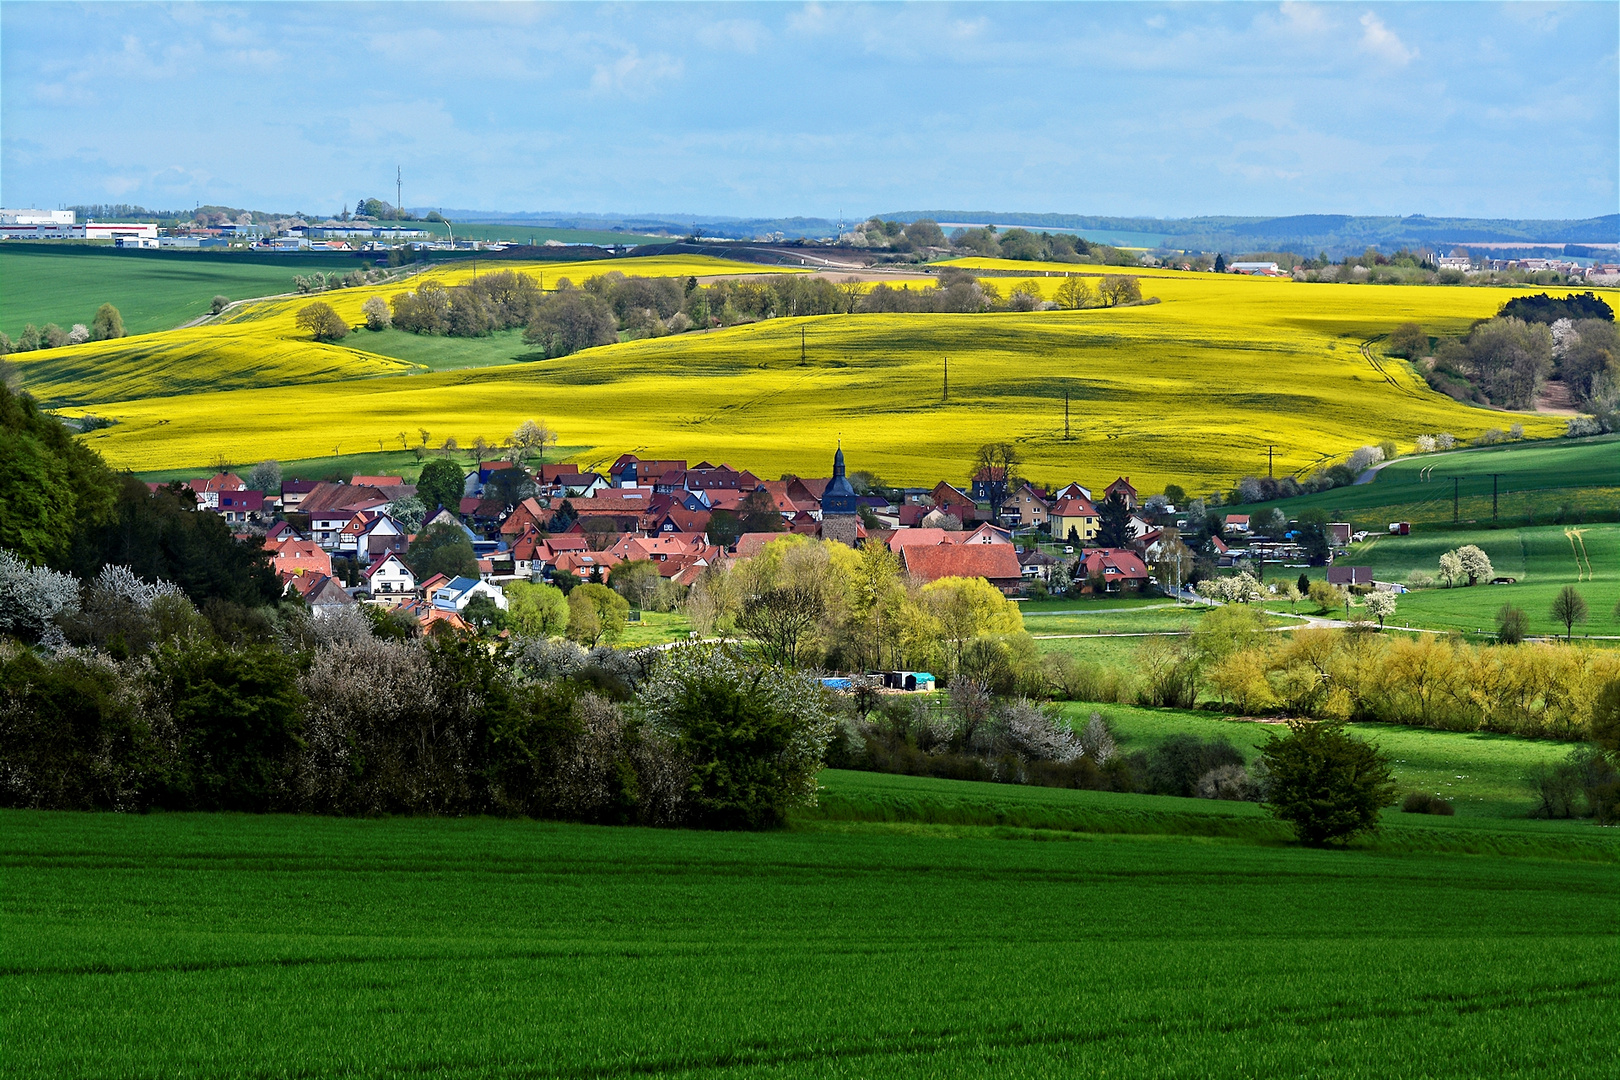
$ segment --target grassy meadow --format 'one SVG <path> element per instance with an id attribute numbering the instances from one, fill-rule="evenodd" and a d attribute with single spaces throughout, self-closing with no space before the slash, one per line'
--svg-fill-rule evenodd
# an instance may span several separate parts
<path id="1" fill-rule="evenodd" d="M 0 813 L 0 978 L 7 980 L 6 1075 L 21 1077 L 282 1075 L 437 1076 L 1332 1076 L 1518 1077 L 1604 1074 L 1617 1055 L 1617 845 L 1589 824 L 1426 818 L 1391 822 L 1377 841 L 1345 852 L 1297 849 L 1252 805 L 827 772 L 822 806 L 786 832 L 747 835 L 559 825 L 527 821 Z"/>
<path id="2" fill-rule="evenodd" d="M 1276 506 L 1292 517 L 1307 509 L 1324 509 L 1332 520 L 1349 521 L 1358 528 L 1383 531 L 1391 521 L 1405 521 L 1424 526 L 1450 526 L 1454 520 L 1467 527 L 1617 519 L 1620 514 L 1620 434 L 1584 438 L 1519 442 L 1401 458 L 1381 468 L 1370 482 L 1242 508 L 1256 514 Z M 1505 416 L 1494 424 L 1502 428 Z"/>
<path id="3" fill-rule="evenodd" d="M 1493 313 L 1509 294 L 1501 290 L 1331 285 L 1167 272 L 1144 282 L 1162 303 L 1122 309 L 980 315 L 858 315 L 776 320 L 722 331 L 620 343 L 557 360 L 352 382 L 326 379 L 334 361 L 292 327 L 299 300 L 274 301 L 235 310 L 222 323 L 199 329 L 223 363 L 252 369 L 271 342 L 290 351 L 274 361 L 287 385 L 236 385 L 198 394 L 182 372 L 151 363 L 149 382 L 86 401 L 78 384 L 31 359 L 21 361 L 23 384 L 120 421 L 91 440 L 115 464 L 147 471 L 203 461 L 294 457 L 345 439 L 362 445 L 422 426 L 468 442 L 479 435 L 497 439 L 528 417 L 543 417 L 589 456 L 630 447 L 676 456 L 720 458 L 772 475 L 824 471 L 826 450 L 842 435 L 853 467 L 872 469 L 891 482 L 924 482 L 965 472 L 979 443 L 1008 436 L 1020 443 L 1030 475 L 1051 479 L 1129 474 L 1143 491 L 1171 482 L 1222 487 L 1265 466 L 1267 444 L 1278 446 L 1277 469 L 1298 470 L 1385 437 L 1407 446 L 1419 434 L 1448 429 L 1462 438 L 1518 419 L 1533 437 L 1559 433 L 1561 419 L 1478 410 L 1433 393 L 1406 366 L 1367 359 L 1360 345 L 1412 317 L 1439 333 Z M 739 268 L 711 260 L 670 258 L 537 267 L 546 286 L 611 267 L 627 273 L 720 274 Z M 116 354 L 154 347 L 182 354 L 194 345 L 182 333 L 80 347 L 86 363 L 118 363 Z M 324 297 L 355 323 L 363 300 L 385 288 L 344 290 Z M 449 283 L 473 272 L 460 264 L 432 271 Z M 436 344 L 406 361 L 432 367 Z M 1064 394 L 1070 398 L 1070 439 L 1063 435 Z M 800 329 L 806 331 L 808 362 L 799 363 Z M 368 334 L 355 334 L 343 344 L 364 349 Z M 479 352 L 459 345 L 443 347 L 444 355 Z M 946 357 L 950 368 L 949 397 L 941 392 Z"/>
<path id="4" fill-rule="evenodd" d="M 209 312 L 213 296 L 222 294 L 233 300 L 293 291 L 293 276 L 316 270 L 353 269 L 357 263 L 312 255 L 262 255 L 208 251 L 124 251 L 108 248 L 9 242 L 0 246 L 0 329 L 16 339 L 26 322 L 41 326 L 53 322 L 67 329 L 74 323 L 89 324 L 100 305 L 109 302 L 119 309 L 129 334 L 143 334 L 170 329 Z"/>
<path id="5" fill-rule="evenodd" d="M 1351 548 L 1340 564 L 1371 567 L 1380 578 L 1404 581 L 1416 569 L 1435 575 L 1440 554 L 1464 544 L 1476 544 L 1489 555 L 1497 575 L 1517 578 L 1515 584 L 1426 589 L 1399 597 L 1396 623 L 1443 629 L 1494 632 L 1496 611 L 1506 603 L 1525 610 L 1531 634 L 1563 635 L 1566 627 L 1553 621 L 1549 611 L 1554 597 L 1566 584 L 1576 587 L 1588 605 L 1589 619 L 1575 626 L 1575 635 L 1620 636 L 1620 524 L 1595 524 L 1494 529 L 1420 531 L 1408 536 L 1377 536 Z"/>

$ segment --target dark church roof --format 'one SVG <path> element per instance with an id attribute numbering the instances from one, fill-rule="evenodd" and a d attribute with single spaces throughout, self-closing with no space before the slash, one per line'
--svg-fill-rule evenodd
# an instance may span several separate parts
<path id="1" fill-rule="evenodd" d="M 821 508 L 823 515 L 854 515 L 858 512 L 857 497 L 845 474 L 845 462 L 841 447 L 835 452 L 833 476 L 821 496 Z"/>

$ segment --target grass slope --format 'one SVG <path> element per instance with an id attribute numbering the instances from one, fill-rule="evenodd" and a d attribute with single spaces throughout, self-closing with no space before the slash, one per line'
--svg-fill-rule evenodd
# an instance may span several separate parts
<path id="1" fill-rule="evenodd" d="M 1494 486 L 1496 522 L 1505 525 L 1548 521 L 1559 515 L 1565 520 L 1614 518 L 1620 511 L 1620 435 L 1568 440 L 1524 442 L 1399 459 L 1381 469 L 1371 482 L 1244 508 L 1253 514 L 1278 506 L 1292 518 L 1307 509 L 1323 509 L 1335 520 L 1350 521 L 1359 528 L 1384 530 L 1391 521 L 1406 521 L 1427 526 L 1451 526 L 1454 512 L 1459 522 L 1468 526 L 1492 524 Z M 1504 427 L 1505 417 L 1493 422 Z"/>
<path id="2" fill-rule="evenodd" d="M 1351 548 L 1340 564 L 1371 567 L 1381 579 L 1404 580 L 1416 569 L 1436 574 L 1440 554 L 1464 544 L 1476 544 L 1489 555 L 1497 575 L 1517 578 L 1513 585 L 1442 588 L 1415 592 L 1398 598 L 1398 623 L 1467 631 L 1494 630 L 1496 611 L 1505 603 L 1524 609 L 1529 617 L 1531 634 L 1564 634 L 1566 628 L 1549 616 L 1553 598 L 1566 584 L 1575 586 L 1589 605 L 1589 621 L 1576 625 L 1577 634 L 1620 635 L 1620 619 L 1615 610 L 1620 601 L 1620 524 L 1576 526 L 1542 526 L 1511 529 L 1420 531 L 1408 536 L 1378 536 Z"/>
<path id="3" fill-rule="evenodd" d="M 1321 285 L 1206 275 L 1153 280 L 1161 304 L 1125 309 L 998 315 L 868 315 L 776 320 L 733 330 L 625 343 L 550 362 L 348 386 L 312 385 L 200 395 L 185 403 L 129 399 L 99 404 L 125 423 L 99 436 L 96 446 L 117 463 L 150 470 L 210 457 L 227 431 L 231 458 L 288 457 L 306 446 L 331 445 L 338 431 L 368 441 L 421 425 L 467 440 L 509 431 L 525 418 L 542 415 L 572 443 L 591 445 L 595 456 L 633 446 L 661 454 L 725 458 L 768 474 L 824 471 L 826 450 L 842 435 L 852 463 L 899 482 L 922 482 L 967 471 L 977 445 L 1009 436 L 1020 444 L 1029 474 L 1047 478 L 1131 476 L 1144 491 L 1171 481 L 1224 485 L 1263 466 L 1268 442 L 1279 445 L 1279 469 L 1299 469 L 1386 435 L 1407 442 L 1423 432 L 1446 429 L 1464 436 L 1506 421 L 1503 414 L 1465 407 L 1429 391 L 1411 370 L 1366 359 L 1359 344 L 1414 316 L 1434 328 L 1490 314 L 1506 295 L 1482 290 Z M 296 302 L 251 307 L 223 329 L 287 335 Z M 329 299 L 354 321 L 368 290 L 347 290 Z M 1522 419 L 1531 434 L 1554 434 L 1562 421 L 1528 415 Z M 1070 397 L 1073 439 L 1063 439 L 1064 393 Z M 950 399 L 940 400 L 944 356 L 950 358 Z M 809 363 L 799 365 L 800 328 L 808 329 Z M 247 421 L 267 414 L 282 418 L 274 427 Z"/>
<path id="4" fill-rule="evenodd" d="M 808 831 L 758 835 L 663 832 L 486 820 L 354 820 L 212 815 L 117 815 L 0 813 L 1 936 L 9 1075 L 656 1076 L 1328 1076 L 1514 1077 L 1605 1074 L 1620 1053 L 1614 863 L 1425 853 L 1319 852 L 1231 839 L 1058 833 L 957 826 L 822 824 Z"/>

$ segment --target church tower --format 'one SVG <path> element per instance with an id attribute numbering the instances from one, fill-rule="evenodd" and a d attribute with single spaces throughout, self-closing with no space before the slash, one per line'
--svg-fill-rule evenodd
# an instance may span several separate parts
<path id="1" fill-rule="evenodd" d="M 859 521 L 857 497 L 845 474 L 845 461 L 840 444 L 835 454 L 833 476 L 826 488 L 821 499 L 822 522 L 821 534 L 824 539 L 839 541 L 853 548 L 857 545 Z"/>

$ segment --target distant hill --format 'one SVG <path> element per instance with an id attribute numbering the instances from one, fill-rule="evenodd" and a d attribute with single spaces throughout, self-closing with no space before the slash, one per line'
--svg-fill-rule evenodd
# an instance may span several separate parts
<path id="1" fill-rule="evenodd" d="M 1137 234 L 1170 248 L 1209 251 L 1293 250 L 1307 255 L 1323 251 L 1334 257 L 1360 252 L 1369 246 L 1388 251 L 1405 246 L 1434 248 L 1486 243 L 1539 247 L 1620 243 L 1620 213 L 1580 220 L 1494 219 L 1445 218 L 1416 215 L 1407 217 L 1318 214 L 1277 217 L 1204 217 L 1172 219 L 954 210 L 919 210 L 880 215 L 887 219 L 909 221 L 927 217 L 942 222 L 1023 227 L 1038 230 L 1075 232 L 1107 241 L 1107 234 Z"/>

